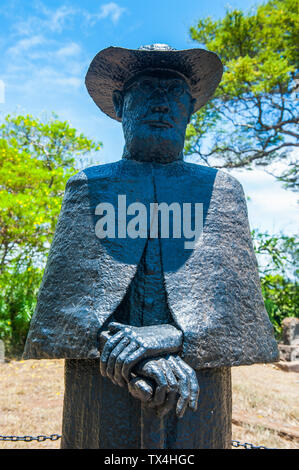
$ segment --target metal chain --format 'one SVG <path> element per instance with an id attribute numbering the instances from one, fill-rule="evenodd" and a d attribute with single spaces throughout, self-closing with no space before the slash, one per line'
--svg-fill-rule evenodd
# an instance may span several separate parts
<path id="1" fill-rule="evenodd" d="M 35 436 L 6 436 L 0 435 L 0 441 L 10 441 L 15 442 L 19 441 L 30 442 L 35 441 L 39 442 L 43 442 L 47 440 L 55 441 L 60 439 L 62 436 L 58 434 L 53 434 L 49 436 L 41 435 Z M 232 447 L 242 447 L 246 449 L 270 449 L 264 446 L 256 446 L 248 442 L 242 443 L 241 442 L 236 440 L 232 440 L 231 443 Z"/>
<path id="2" fill-rule="evenodd" d="M 242 442 L 236 440 L 232 440 L 231 443 L 232 447 L 242 447 L 246 449 L 270 449 L 264 446 L 256 446 L 252 444 L 247 442 L 243 443 L 240 443 Z"/>
<path id="3" fill-rule="evenodd" d="M 0 435 L 0 441 L 14 441 L 12 442 L 21 441 L 29 442 L 34 441 L 43 442 L 47 440 L 55 441 L 61 438 L 61 435 L 55 434 L 53 434 L 49 436 L 41 435 L 35 436 L 6 436 Z"/>

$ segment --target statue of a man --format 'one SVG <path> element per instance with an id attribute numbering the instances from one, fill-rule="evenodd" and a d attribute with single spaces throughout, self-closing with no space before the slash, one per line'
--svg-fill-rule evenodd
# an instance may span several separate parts
<path id="1" fill-rule="evenodd" d="M 114 163 L 87 168 L 69 180 L 24 353 L 24 358 L 66 358 L 62 448 L 229 448 L 231 437 L 231 395 L 230 366 L 277 361 L 277 347 L 262 298 L 255 256 L 253 251 L 243 190 L 238 181 L 224 172 L 183 161 L 183 151 L 186 128 L 192 114 L 209 100 L 221 79 L 223 65 L 214 53 L 199 49 L 176 51 L 165 45 L 158 44 L 134 50 L 112 47 L 99 52 L 90 65 L 86 78 L 87 89 L 97 105 L 110 117 L 122 122 L 125 141 L 123 159 Z"/>

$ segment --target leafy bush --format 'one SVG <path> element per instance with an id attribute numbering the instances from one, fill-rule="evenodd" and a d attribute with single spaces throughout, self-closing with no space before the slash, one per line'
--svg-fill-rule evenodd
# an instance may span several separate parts
<path id="1" fill-rule="evenodd" d="M 0 338 L 4 340 L 7 350 L 16 352 L 23 349 L 28 331 L 31 318 L 35 308 L 38 290 L 43 274 L 43 270 L 29 265 L 27 268 L 17 266 L 5 271 L 1 275 L 0 308 Z"/>
<path id="2" fill-rule="evenodd" d="M 281 324 L 283 319 L 287 317 L 299 317 L 299 294 L 298 275 L 299 271 L 298 267 L 299 253 L 298 242 L 295 237 L 289 237 L 283 234 L 277 235 L 271 235 L 254 230 L 252 233 L 255 249 L 258 259 L 262 291 L 265 304 L 269 317 L 273 325 L 277 339 L 280 339 L 282 331 Z"/>
<path id="3" fill-rule="evenodd" d="M 262 278 L 261 279 L 262 291 L 267 311 L 270 319 L 274 327 L 277 339 L 280 339 L 281 335 L 281 324 L 283 319 L 287 317 L 299 317 L 299 288 L 298 284 L 291 281 L 278 274 L 276 275 L 268 275 Z"/>

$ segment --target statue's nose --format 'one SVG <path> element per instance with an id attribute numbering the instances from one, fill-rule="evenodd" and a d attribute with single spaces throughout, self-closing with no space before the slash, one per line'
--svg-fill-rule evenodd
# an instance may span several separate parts
<path id="1" fill-rule="evenodd" d="M 162 103 L 158 104 L 152 104 L 151 107 L 151 111 L 154 113 L 160 113 L 167 114 L 169 111 L 169 106 L 166 104 Z"/>
<path id="2" fill-rule="evenodd" d="M 165 95 L 165 90 L 158 88 L 157 87 L 155 91 L 151 96 L 151 102 L 152 100 L 151 107 L 151 111 L 154 113 L 161 113 L 165 114 L 169 112 L 170 109 Z"/>

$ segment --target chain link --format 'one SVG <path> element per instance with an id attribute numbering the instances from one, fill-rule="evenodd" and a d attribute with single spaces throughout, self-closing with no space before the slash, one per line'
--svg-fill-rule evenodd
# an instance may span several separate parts
<path id="1" fill-rule="evenodd" d="M 19 441 L 32 442 L 32 441 L 43 442 L 47 440 L 55 441 L 60 439 L 62 435 L 57 434 L 53 434 L 49 436 L 42 435 L 34 436 L 6 436 L 0 435 L 0 441 L 10 441 L 15 442 Z"/>
<path id="2" fill-rule="evenodd" d="M 236 440 L 232 440 L 231 443 L 232 447 L 242 447 L 246 449 L 270 449 L 264 446 L 256 446 L 252 444 L 247 442 L 243 443 L 240 443 L 242 442 Z"/>
<path id="3" fill-rule="evenodd" d="M 52 434 L 49 436 L 42 435 L 34 436 L 28 436 L 30 435 L 22 436 L 6 436 L 0 435 L 0 441 L 6 441 L 15 442 L 19 441 L 30 442 L 35 441 L 39 442 L 43 442 L 47 440 L 55 441 L 60 439 L 62 436 L 58 434 Z M 270 449 L 264 446 L 256 446 L 252 444 L 247 442 L 243 443 L 237 440 L 232 440 L 231 443 L 232 447 L 242 447 L 246 449 Z"/>

